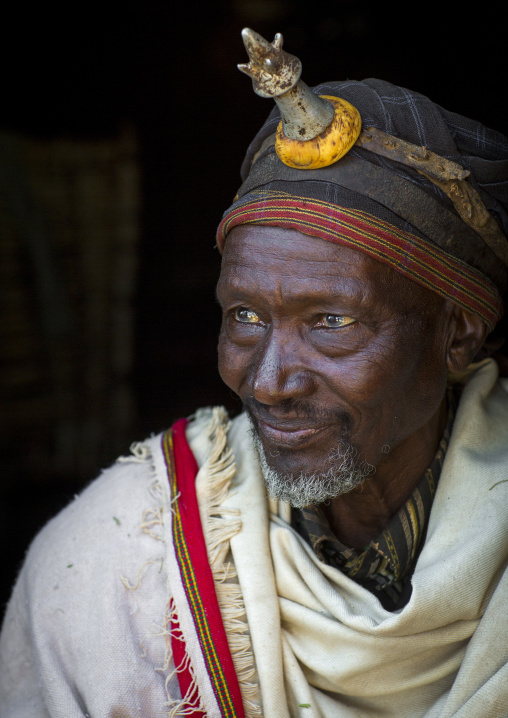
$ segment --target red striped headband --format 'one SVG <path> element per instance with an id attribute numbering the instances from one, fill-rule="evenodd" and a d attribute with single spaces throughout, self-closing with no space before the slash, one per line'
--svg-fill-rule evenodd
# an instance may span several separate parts
<path id="1" fill-rule="evenodd" d="M 304 234 L 317 237 L 361 251 L 393 268 L 402 274 L 479 316 L 491 331 L 503 313 L 503 303 L 498 289 L 485 275 L 471 266 L 447 253 L 431 242 L 405 231 L 364 211 L 339 206 L 319 200 L 296 196 L 283 192 L 265 190 L 259 194 L 252 192 L 230 208 L 223 217 L 217 232 L 217 244 L 222 252 L 227 235 L 234 227 L 242 224 L 267 225 L 297 230 Z"/>

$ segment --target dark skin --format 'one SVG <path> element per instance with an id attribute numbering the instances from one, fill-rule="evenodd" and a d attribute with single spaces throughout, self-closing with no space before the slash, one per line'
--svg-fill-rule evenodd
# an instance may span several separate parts
<path id="1" fill-rule="evenodd" d="M 330 454 L 343 438 L 356 448 L 359 458 L 375 468 L 375 472 L 359 487 L 337 497 L 324 507 L 336 536 L 348 545 L 361 548 L 379 534 L 410 494 L 436 452 L 446 417 L 446 384 L 448 372 L 466 369 L 485 339 L 486 327 L 479 318 L 359 251 L 278 227 L 238 226 L 227 236 L 217 294 L 224 313 L 219 345 L 219 371 L 226 384 L 242 399 L 252 416 L 272 469 L 292 473 L 326 471 Z"/>

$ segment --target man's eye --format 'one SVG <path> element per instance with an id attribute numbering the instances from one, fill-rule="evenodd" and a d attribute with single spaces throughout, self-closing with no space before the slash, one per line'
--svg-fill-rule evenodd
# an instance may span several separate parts
<path id="1" fill-rule="evenodd" d="M 352 324 L 356 322 L 354 318 L 346 316 L 340 315 L 330 314 L 326 314 L 317 324 L 316 326 L 330 328 L 341 328 Z"/>
<path id="2" fill-rule="evenodd" d="M 240 323 L 259 324 L 261 321 L 257 314 L 255 312 L 244 307 L 238 307 L 234 312 L 234 319 Z"/>

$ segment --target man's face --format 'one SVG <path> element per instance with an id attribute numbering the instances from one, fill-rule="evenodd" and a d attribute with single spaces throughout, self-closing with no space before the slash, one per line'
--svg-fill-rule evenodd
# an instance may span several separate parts
<path id="1" fill-rule="evenodd" d="M 226 241 L 217 293 L 224 314 L 219 344 L 219 371 L 226 384 L 240 397 L 251 416 L 270 468 L 288 475 L 324 473 L 330 469 L 330 458 L 345 441 L 354 448 L 360 461 L 375 468 L 434 416 L 444 396 L 447 372 L 447 322 L 451 303 L 360 252 L 291 230 L 270 227 L 237 226 Z"/>

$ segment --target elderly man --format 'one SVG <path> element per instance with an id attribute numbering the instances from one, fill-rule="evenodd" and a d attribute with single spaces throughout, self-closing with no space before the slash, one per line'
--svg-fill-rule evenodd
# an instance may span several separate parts
<path id="1" fill-rule="evenodd" d="M 1 643 L 0 703 L 2 718 L 180 716 L 354 717 L 498 718 L 508 715 L 508 577 L 505 570 L 508 554 L 508 388 L 490 355 L 497 347 L 507 272 L 507 143 L 504 136 L 442 109 L 419 94 L 376 80 L 334 83 L 314 89 L 325 98 L 326 129 L 311 129 L 283 107 L 291 93 L 309 114 L 307 88 L 294 79 L 275 94 L 284 118 L 274 111 L 250 147 L 243 169 L 244 182 L 216 235 L 224 258 L 217 293 L 224 313 L 219 345 L 219 370 L 224 381 L 242 400 L 246 411 L 230 422 L 223 409 L 203 409 L 165 433 L 133 447 L 132 456 L 120 459 L 42 531 L 30 549 L 7 611 Z M 287 80 L 280 37 L 270 46 L 247 32 L 252 63 L 245 68 L 259 86 L 269 74 Z"/>

